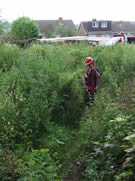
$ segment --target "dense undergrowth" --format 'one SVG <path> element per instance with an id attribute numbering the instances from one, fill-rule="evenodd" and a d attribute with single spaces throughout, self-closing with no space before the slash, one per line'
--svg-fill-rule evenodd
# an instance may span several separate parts
<path id="1" fill-rule="evenodd" d="M 20 48 L 15 45 L 5 44 L 0 44 L 0 75 L 1 79 L 0 84 L 0 181 L 62 181 L 66 180 L 99 181 L 134 181 L 135 161 L 134 151 L 135 145 L 135 125 L 134 121 L 135 113 L 134 107 L 135 103 L 135 45 L 123 44 L 111 47 L 94 47 L 86 43 L 75 44 L 34 44 L 25 49 Z M 95 103 L 90 109 L 84 104 L 83 95 L 84 77 L 86 69 L 84 62 L 86 56 L 94 57 L 96 65 L 101 70 L 101 77 L 99 81 L 99 90 L 96 95 L 95 99 Z"/>

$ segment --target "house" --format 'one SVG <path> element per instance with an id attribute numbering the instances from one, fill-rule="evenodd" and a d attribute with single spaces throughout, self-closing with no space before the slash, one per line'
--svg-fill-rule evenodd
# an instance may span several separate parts
<path id="1" fill-rule="evenodd" d="M 134 22 L 124 21 L 112 21 L 112 30 L 113 36 L 114 36 L 121 33 L 122 32 L 124 32 L 124 34 L 129 35 L 135 35 L 135 26 Z"/>
<path id="2" fill-rule="evenodd" d="M 63 20 L 63 18 L 61 17 L 59 18 L 57 19 L 59 20 L 35 20 L 35 22 L 39 25 L 40 31 L 41 34 L 45 34 L 49 32 L 54 32 L 55 29 L 58 25 L 70 28 L 75 28 L 75 26 L 72 20 Z"/>
<path id="3" fill-rule="evenodd" d="M 95 19 L 91 20 L 93 21 L 81 22 L 81 23 L 78 29 L 78 36 L 83 36 L 100 37 L 112 37 L 117 35 L 123 32 L 127 35 L 129 34 L 134 35 L 135 35 L 135 24 L 131 22 L 121 21 L 108 21 L 104 20 L 98 21 Z"/>
<path id="4" fill-rule="evenodd" d="M 95 19 L 91 20 L 93 21 L 81 22 L 81 23 L 78 29 L 78 34 L 76 35 L 81 36 L 85 36 L 100 37 L 108 37 L 112 36 L 112 32 L 111 21 L 101 20 L 103 21 L 98 21 Z"/>

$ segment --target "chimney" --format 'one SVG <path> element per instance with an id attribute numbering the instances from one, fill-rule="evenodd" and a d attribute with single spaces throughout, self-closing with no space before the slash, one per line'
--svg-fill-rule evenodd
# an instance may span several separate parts
<path id="1" fill-rule="evenodd" d="M 58 21 L 58 25 L 63 25 L 63 18 L 61 17 L 59 17 Z"/>

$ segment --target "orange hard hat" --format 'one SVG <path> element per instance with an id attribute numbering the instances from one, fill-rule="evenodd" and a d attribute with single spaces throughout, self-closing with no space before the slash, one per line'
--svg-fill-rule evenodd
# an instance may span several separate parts
<path id="1" fill-rule="evenodd" d="M 85 65 L 88 65 L 95 62 L 94 61 L 91 57 L 86 57 L 85 61 Z"/>

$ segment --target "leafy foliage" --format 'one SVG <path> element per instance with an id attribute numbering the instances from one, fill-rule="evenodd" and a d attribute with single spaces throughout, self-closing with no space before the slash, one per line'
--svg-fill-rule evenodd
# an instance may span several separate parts
<path id="1" fill-rule="evenodd" d="M 49 24 L 46 28 L 44 34 L 45 32 L 45 36 L 49 38 L 50 38 L 54 37 L 54 33 L 55 29 L 53 25 L 51 24 Z"/>
<path id="2" fill-rule="evenodd" d="M 32 38 L 40 36 L 39 35 L 39 28 L 37 24 L 36 25 L 35 21 L 32 20 L 27 17 L 22 17 L 18 19 L 13 22 L 11 28 L 11 32 L 14 36 L 15 34 L 16 39 L 19 40 L 23 40 Z"/>
<path id="3" fill-rule="evenodd" d="M 75 28 L 68 27 L 61 25 L 59 25 L 55 28 L 56 34 L 57 35 L 61 37 L 66 37 L 67 35 L 67 37 L 71 36 L 75 36 L 77 33 Z"/>
<path id="4" fill-rule="evenodd" d="M 10 24 L 6 21 L 1 21 L 0 19 L 0 35 L 7 33 L 9 30 Z"/>
<path id="5" fill-rule="evenodd" d="M 78 164 L 84 181 L 91 180 L 102 180 L 106 181 L 111 180 L 126 180 L 134 180 L 134 153 L 135 137 L 134 132 L 135 128 L 134 119 L 135 114 L 134 110 L 135 96 L 134 77 L 135 59 L 134 51 L 135 45 L 119 45 L 112 47 L 94 47 L 85 43 L 65 44 L 35 44 L 25 49 L 21 49 L 15 45 L 0 43 L 0 65 L 1 69 L 0 74 L 1 78 L 0 85 L 0 164 L 0 179 L 3 181 L 12 181 L 39 180 L 58 181 L 63 180 L 70 170 L 74 168 L 74 164 Z M 83 97 L 83 88 L 85 71 L 84 60 L 86 56 L 94 57 L 96 66 L 101 70 L 101 77 L 99 81 L 99 90 L 96 95 L 95 100 L 95 104 L 90 109 L 84 104 Z"/>
<path id="6" fill-rule="evenodd" d="M 9 23 L 5 20 L 3 19 L 1 13 L 2 13 L 0 9 L 0 35 L 4 34 L 9 32 L 10 27 L 10 23 Z"/>
<path id="7" fill-rule="evenodd" d="M 0 55 L 1 53 L 0 62 L 0 67 L 1 71 L 6 72 L 10 70 L 11 68 L 11 67 L 15 66 L 18 62 L 18 58 L 19 60 L 22 54 L 22 50 L 18 47 L 16 45 L 12 45 L 8 43 L 4 43 L 6 44 L 2 44 L 0 47 Z"/>

